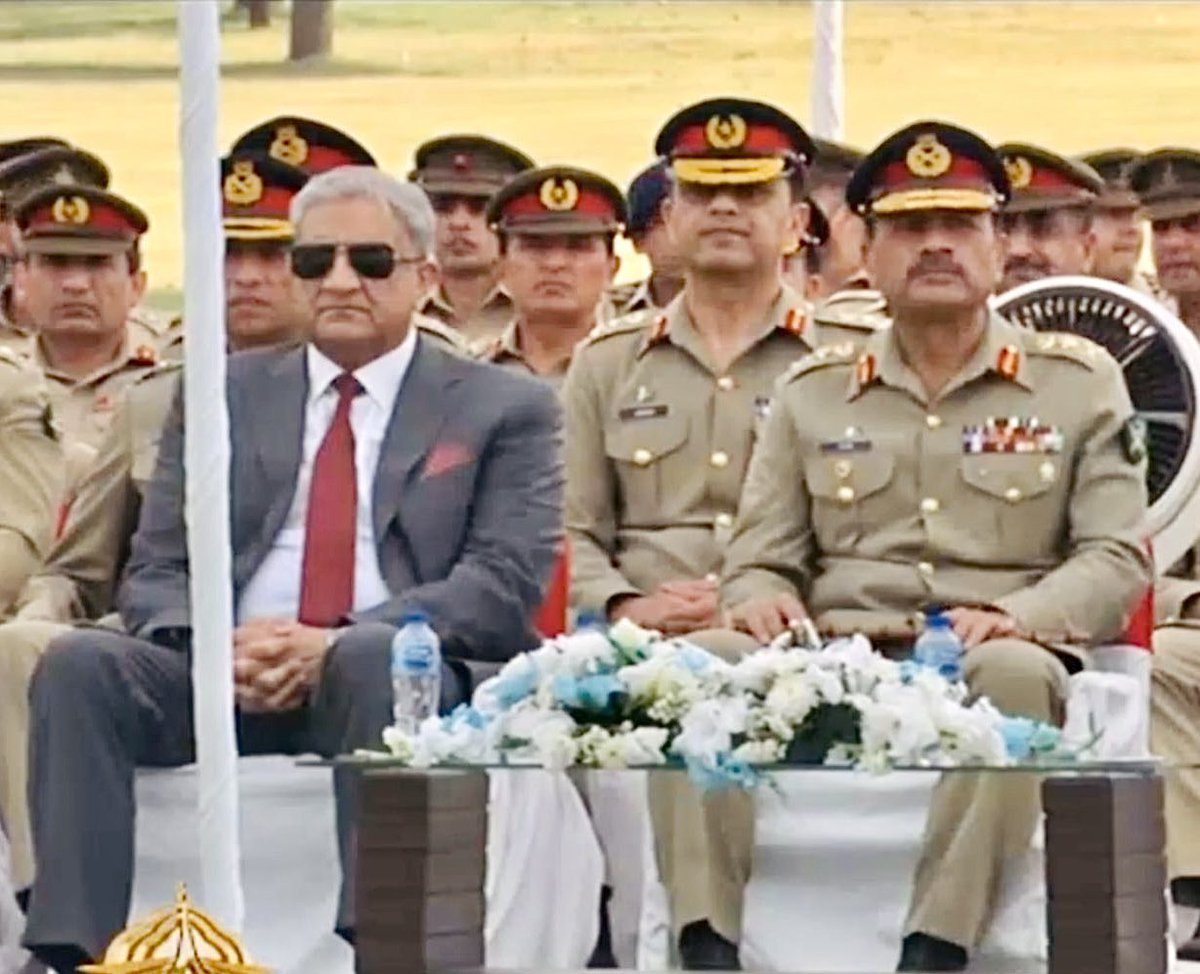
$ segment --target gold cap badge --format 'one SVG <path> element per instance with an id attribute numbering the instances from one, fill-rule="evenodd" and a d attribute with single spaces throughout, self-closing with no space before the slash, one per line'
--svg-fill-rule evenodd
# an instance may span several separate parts
<path id="1" fill-rule="evenodd" d="M 1004 159 L 1004 167 L 1012 187 L 1015 190 L 1024 189 L 1029 186 L 1032 179 L 1033 171 L 1029 160 L 1021 156 L 1015 156 Z"/>
<path id="2" fill-rule="evenodd" d="M 254 170 L 253 163 L 248 160 L 239 160 L 234 162 L 232 170 L 223 183 L 223 192 L 225 200 L 233 205 L 242 206 L 252 205 L 260 200 L 263 194 L 263 181 Z"/>
<path id="3" fill-rule="evenodd" d="M 278 160 L 297 167 L 302 165 L 308 157 L 308 144 L 298 133 L 294 125 L 282 125 L 276 131 L 275 137 L 268 150 L 270 156 Z"/>
<path id="4" fill-rule="evenodd" d="M 579 190 L 577 185 L 572 179 L 560 179 L 551 177 L 542 183 L 539 193 L 539 199 L 542 205 L 548 210 L 562 212 L 573 210 L 579 202 Z"/>
<path id="5" fill-rule="evenodd" d="M 52 207 L 52 215 L 55 222 L 82 225 L 88 222 L 90 215 L 90 207 L 86 199 L 80 196 L 60 196 L 55 201 Z"/>
<path id="6" fill-rule="evenodd" d="M 706 140 L 711 147 L 720 150 L 729 150 L 739 148 L 744 144 L 747 136 L 747 124 L 741 116 L 734 114 L 729 115 L 713 115 L 706 124 L 705 131 Z"/>
<path id="7" fill-rule="evenodd" d="M 174 908 L 161 911 L 133 924 L 116 936 L 106 951 L 102 964 L 80 966 L 80 974 L 268 974 L 268 970 L 253 963 L 236 937 L 222 929 L 213 919 L 192 905 L 185 889 L 181 884 Z"/>
<path id="8" fill-rule="evenodd" d="M 952 162 L 952 155 L 950 150 L 938 140 L 934 133 L 921 134 L 907 152 L 905 158 L 906 166 L 912 175 L 922 178 L 935 178 L 943 175 L 950 169 Z"/>

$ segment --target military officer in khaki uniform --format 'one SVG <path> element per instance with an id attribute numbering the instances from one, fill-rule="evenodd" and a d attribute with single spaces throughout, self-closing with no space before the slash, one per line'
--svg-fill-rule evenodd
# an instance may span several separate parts
<path id="1" fill-rule="evenodd" d="M 667 165 L 663 160 L 658 160 L 638 174 L 631 182 L 626 193 L 626 203 L 629 214 L 625 234 L 635 248 L 650 263 L 650 274 L 641 281 L 612 287 L 607 297 L 606 317 L 616 318 L 638 311 L 660 312 L 677 296 L 683 286 L 683 271 L 674 242 L 667 230 L 662 210 L 670 192 L 670 177 Z"/>
<path id="2" fill-rule="evenodd" d="M 93 457 L 122 393 L 138 376 L 158 365 L 161 357 L 155 345 L 140 338 L 127 324 L 129 314 L 144 292 L 145 276 L 141 269 L 138 242 L 148 225 L 144 214 L 129 201 L 99 188 L 76 185 L 50 185 L 24 198 L 15 215 L 22 235 L 23 259 L 17 269 L 16 284 L 23 296 L 22 304 L 37 332 L 32 358 L 48 378 L 56 416 L 62 427 L 73 481 Z"/>
<path id="3" fill-rule="evenodd" d="M 1153 575 L 1143 539 L 1145 450 L 1119 367 L 1101 348 L 1076 336 L 1023 331 L 987 310 L 1002 266 L 1003 246 L 994 215 L 1010 189 L 1000 158 L 981 138 L 946 123 L 920 122 L 889 137 L 858 167 L 846 197 L 869 221 L 868 272 L 888 301 L 894 322 L 857 349 L 824 348 L 798 362 L 783 379 L 749 471 L 722 576 L 721 594 L 731 625 L 751 634 L 749 648 L 769 640 L 809 613 L 827 630 L 895 634 L 926 605 L 945 605 L 967 652 L 963 668 L 969 686 L 1008 713 L 1054 722 L 1063 719 L 1068 672 L 1086 658 L 1087 646 L 1117 640 Z M 947 775 L 936 791 L 906 927 L 899 970 L 961 970 L 987 927 L 1006 859 L 1027 847 L 1040 811 L 1035 776 Z M 719 805 L 710 817 L 714 861 L 729 869 L 729 889 L 742 885 L 749 870 L 750 829 L 719 829 Z"/>
<path id="4" fill-rule="evenodd" d="M 1166 577 L 1160 578 L 1155 590 L 1156 628 L 1154 638 L 1152 702 L 1152 742 L 1155 753 L 1171 761 L 1195 763 L 1200 755 L 1200 543 Z M 1200 153 L 1185 149 L 1164 149 L 1143 156 L 1130 178 L 1143 203 L 1145 217 L 1151 222 L 1154 254 L 1162 285 L 1177 302 L 1182 320 L 1200 334 Z M 1175 900 L 1185 906 L 1200 907 L 1200 772 L 1174 772 L 1164 776 L 1169 868 Z M 1200 927 L 1180 950 L 1180 958 L 1200 961 Z"/>
<path id="5" fill-rule="evenodd" d="M 1092 274 L 1132 287 L 1164 303 L 1170 303 L 1170 296 L 1159 286 L 1155 277 L 1137 267 L 1143 244 L 1143 219 L 1140 199 L 1131 184 L 1132 173 L 1142 157 L 1140 152 L 1127 148 L 1114 148 L 1093 152 L 1079 157 L 1080 161 L 1095 170 L 1104 181 L 1104 188 L 1093 206 L 1093 228 L 1096 238 L 1093 254 Z"/>
<path id="6" fill-rule="evenodd" d="M 490 197 L 518 174 L 534 167 L 531 158 L 508 144 L 480 135 L 449 135 L 426 142 L 417 149 L 409 179 L 422 187 L 429 197 L 437 219 L 436 252 L 441 278 L 438 288 L 430 294 L 418 310 L 461 332 L 470 341 L 495 338 L 506 328 L 513 318 L 512 302 L 500 281 L 500 245 L 487 220 L 486 207 Z"/>
<path id="7" fill-rule="evenodd" d="M 1148 154 L 1139 161 L 1131 176 L 1131 184 L 1143 203 L 1143 212 L 1151 227 L 1151 244 L 1159 285 L 1175 301 L 1178 315 L 1194 331 L 1200 334 L 1200 189 L 1200 152 L 1182 148 L 1164 148 Z"/>
<path id="8" fill-rule="evenodd" d="M 1007 240 L 1005 266 L 999 289 L 999 294 L 1021 284 L 1051 276 L 1091 274 L 1096 241 L 1093 225 L 1093 206 L 1105 187 L 1102 178 L 1087 165 L 1039 147 L 1021 143 L 1007 143 L 998 147 L 1012 186 L 1012 195 L 1000 217 L 1000 226 Z"/>
<path id="9" fill-rule="evenodd" d="M 90 153 L 73 148 L 58 140 L 36 140 L 26 140 L 6 146 L 6 156 L 0 163 L 0 292 L 0 344 L 24 352 L 31 352 L 33 341 L 32 330 L 14 299 L 12 270 L 19 255 L 19 233 L 14 217 L 17 203 L 35 189 L 50 183 L 73 183 L 107 188 L 110 176 L 108 169 L 102 161 Z"/>
<path id="10" fill-rule="evenodd" d="M 601 175 L 565 165 L 531 169 L 514 178 L 488 202 L 487 220 L 499 237 L 501 280 L 513 303 L 514 318 L 498 338 L 481 343 L 479 357 L 506 367 L 541 377 L 560 387 L 576 346 L 596 327 L 598 310 L 615 269 L 614 238 L 626 221 L 625 201 L 619 189 Z"/>
<path id="11" fill-rule="evenodd" d="M 144 489 L 153 474 L 162 426 L 178 386 L 181 366 L 164 362 L 139 374 L 129 385 L 70 508 L 63 533 L 55 543 L 43 567 L 25 583 L 16 602 L 16 618 L 0 626 L 0 813 L 12 844 L 14 881 L 18 890 L 30 884 L 33 868 L 25 794 L 28 715 L 27 690 L 36 662 L 51 640 L 79 622 L 101 619 L 112 612 L 114 592 L 137 521 Z M 288 206 L 308 178 L 307 173 L 259 152 L 240 150 L 221 161 L 221 179 L 225 249 L 224 267 L 227 332 L 231 351 L 295 342 L 301 314 L 287 256 L 292 237 Z"/>
<path id="12" fill-rule="evenodd" d="M 600 329 L 577 350 L 564 386 L 567 484 L 564 514 L 572 553 L 572 598 L 576 607 L 675 633 L 713 624 L 717 611 L 715 575 L 731 531 L 740 488 L 758 426 L 769 412 L 774 382 L 793 360 L 825 341 L 868 336 L 871 328 L 826 327 L 814 319 L 808 303 L 781 282 L 782 255 L 806 232 L 803 173 L 812 145 L 805 131 L 784 112 L 759 102 L 722 98 L 693 105 L 670 119 L 658 137 L 656 151 L 670 162 L 673 185 L 664 213 L 685 270 L 685 289 L 659 317 L 634 315 Z M 712 929 L 699 800 L 680 776 L 658 776 L 653 787 L 660 870 L 669 891 L 682 960 L 690 967 L 736 960 L 731 946 Z"/>
<path id="13" fill-rule="evenodd" d="M 815 280 L 814 300 L 828 301 L 834 294 L 870 288 L 864 268 L 865 228 L 861 217 L 846 205 L 844 195 L 850 176 L 863 157 L 861 150 L 839 142 L 823 139 L 814 139 L 816 155 L 809 172 L 808 191 L 813 204 L 820 210 L 828 225 L 825 242 L 821 247 L 819 267 Z"/>

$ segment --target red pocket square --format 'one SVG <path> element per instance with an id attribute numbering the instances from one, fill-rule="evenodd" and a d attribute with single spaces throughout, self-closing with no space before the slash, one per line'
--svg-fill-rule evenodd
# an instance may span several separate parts
<path id="1" fill-rule="evenodd" d="M 473 456 L 465 445 L 455 442 L 443 442 L 435 445 L 428 454 L 422 475 L 425 480 L 442 475 L 473 460 Z"/>

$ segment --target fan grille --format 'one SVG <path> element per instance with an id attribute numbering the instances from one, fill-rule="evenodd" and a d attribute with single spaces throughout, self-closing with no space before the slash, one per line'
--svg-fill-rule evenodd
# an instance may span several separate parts
<path id="1" fill-rule="evenodd" d="M 1147 484 L 1151 503 L 1159 499 L 1180 472 L 1195 422 L 1195 405 L 1186 366 L 1173 344 L 1144 309 L 1115 295 L 1077 286 L 1065 285 L 1042 290 L 1013 301 L 1001 301 L 998 311 L 1016 324 L 1036 330 L 1067 332 L 1090 339 L 1105 348 L 1121 366 L 1134 408 L 1146 423 L 1148 450 Z"/>

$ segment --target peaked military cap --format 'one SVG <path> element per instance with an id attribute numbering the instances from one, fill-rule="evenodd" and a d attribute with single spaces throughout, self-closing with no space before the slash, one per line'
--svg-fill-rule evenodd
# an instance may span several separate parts
<path id="1" fill-rule="evenodd" d="M 44 185 L 57 184 L 87 185 L 105 188 L 109 185 L 110 175 L 108 168 L 97 156 L 83 150 L 63 145 L 59 146 L 46 146 L 16 156 L 0 164 L 0 204 L 8 211 L 15 209 L 23 197 Z"/>
<path id="2" fill-rule="evenodd" d="M 127 252 L 148 228 L 148 220 L 141 209 L 118 195 L 94 186 L 52 184 L 36 190 L 18 204 L 15 217 L 26 250 L 33 253 L 60 254 L 106 254 Z"/>
<path id="3" fill-rule="evenodd" d="M 603 176 L 587 170 L 565 166 L 550 166 L 528 170 L 512 180 L 490 199 L 487 208 L 487 221 L 499 231 L 526 234 L 596 234 L 617 232 L 627 221 L 625 198 L 618 188 Z"/>
<path id="4" fill-rule="evenodd" d="M 1128 148 L 1112 148 L 1080 155 L 1079 161 L 1091 167 L 1104 181 L 1104 189 L 1094 204 L 1099 208 L 1110 209 L 1126 209 L 1138 207 L 1141 201 L 1131 186 L 1132 172 L 1143 155 L 1138 151 Z"/>
<path id="5" fill-rule="evenodd" d="M 1013 195 L 1005 208 L 1007 212 L 1030 212 L 1072 207 L 1090 206 L 1105 189 L 1104 181 L 1090 166 L 1040 147 L 1022 143 L 1005 143 L 997 148 L 1009 177 Z"/>
<path id="6" fill-rule="evenodd" d="M 640 234 L 646 231 L 658 217 L 663 203 L 669 193 L 670 183 L 666 162 L 659 160 L 636 175 L 629 185 L 626 195 L 628 213 L 627 230 L 628 234 Z"/>
<path id="7" fill-rule="evenodd" d="M 39 149 L 59 146 L 64 147 L 68 145 L 67 141 L 57 137 L 45 136 L 36 136 L 0 142 L 0 164 L 16 157 Z"/>
<path id="8" fill-rule="evenodd" d="M 655 142 L 655 152 L 669 161 L 674 176 L 681 181 L 704 184 L 750 184 L 770 181 L 807 165 L 815 152 L 812 140 L 800 124 L 780 109 L 762 102 L 733 98 L 715 98 L 684 108 L 665 124 Z"/>
<path id="9" fill-rule="evenodd" d="M 969 130 L 941 121 L 920 121 L 891 134 L 866 156 L 854 172 L 846 188 L 846 202 L 855 213 L 880 215 L 930 210 L 993 211 L 1007 201 L 1010 191 L 1008 177 L 997 153 L 984 139 Z"/>
<path id="10" fill-rule="evenodd" d="M 310 177 L 304 171 L 261 153 L 240 152 L 233 153 L 221 160 L 222 211 L 225 238 L 233 240 L 291 240 L 294 235 L 289 213 L 292 200 Z"/>
<path id="11" fill-rule="evenodd" d="M 1171 147 L 1159 149 L 1142 157 L 1131 174 L 1131 185 L 1140 198 L 1147 218 L 1151 220 L 1176 219 L 1200 213 L 1200 152 L 1184 148 Z"/>
<path id="12" fill-rule="evenodd" d="M 853 172 L 866 156 L 861 150 L 839 142 L 814 137 L 815 156 L 808 168 L 808 184 L 810 188 L 822 185 L 831 185 L 844 186 L 849 180 Z"/>
<path id="13" fill-rule="evenodd" d="M 534 161 L 520 150 L 492 138 L 471 134 L 454 134 L 427 141 L 416 149 L 413 168 L 408 178 L 433 195 L 489 197 L 518 174 L 534 167 Z"/>
<path id="14" fill-rule="evenodd" d="M 243 152 L 261 152 L 278 161 L 300 168 L 311 176 L 345 165 L 376 166 L 376 161 L 369 151 L 348 134 L 323 122 L 296 116 L 279 116 L 254 127 L 237 139 L 230 151 L 230 155 Z"/>

